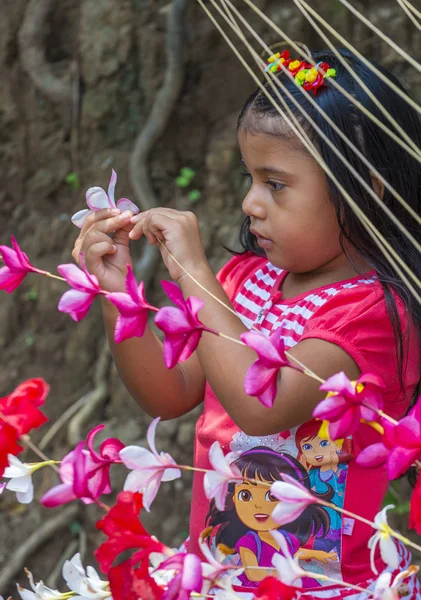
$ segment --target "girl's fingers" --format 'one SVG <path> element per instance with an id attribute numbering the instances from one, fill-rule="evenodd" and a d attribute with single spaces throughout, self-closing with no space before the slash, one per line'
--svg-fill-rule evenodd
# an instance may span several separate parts
<path id="1" fill-rule="evenodd" d="M 132 216 L 132 212 L 128 211 L 124 211 L 124 212 L 118 215 L 111 218 L 102 219 L 97 221 L 95 225 L 95 230 L 107 234 L 111 233 L 130 223 L 130 219 Z"/>
<path id="2" fill-rule="evenodd" d="M 85 259 L 86 263 L 91 265 L 95 265 L 102 257 L 108 254 L 114 254 L 117 249 L 113 243 L 111 239 L 108 241 L 102 241 L 95 243 L 90 246 L 86 252 Z"/>
<path id="3" fill-rule="evenodd" d="M 90 228 L 91 226 L 100 221 L 111 218 L 115 217 L 122 212 L 118 209 L 102 209 L 97 211 L 92 211 L 85 220 L 82 227 L 80 232 L 79 237 L 84 237 L 84 236 Z"/>
<path id="4" fill-rule="evenodd" d="M 168 230 L 176 221 L 170 209 L 153 209 L 131 218 L 129 222 L 134 223 L 133 228 L 129 235 L 130 239 L 134 240 L 138 239 L 144 234 L 150 244 L 157 244 L 156 237 L 162 241 L 165 241 L 164 231 Z"/>

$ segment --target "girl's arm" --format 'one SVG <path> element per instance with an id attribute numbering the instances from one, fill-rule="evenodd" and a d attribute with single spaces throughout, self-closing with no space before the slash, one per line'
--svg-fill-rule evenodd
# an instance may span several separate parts
<path id="1" fill-rule="evenodd" d="M 244 391 L 244 378 L 247 370 L 256 359 L 256 353 L 248 348 L 205 332 L 197 349 L 197 353 L 203 373 L 220 402 L 233 420 L 246 434 L 254 436 L 269 435 L 285 430 L 311 419 L 314 408 L 326 395 L 319 391 L 319 382 L 293 369 L 284 368 L 279 379 L 278 393 L 271 409 L 264 407 L 258 399 L 248 396 Z M 131 219 L 135 226 L 130 235 L 132 240 L 144 235 L 151 244 L 157 244 L 157 238 L 164 242 L 177 261 L 206 288 L 225 304 L 232 308 L 230 301 L 211 270 L 204 253 L 196 218 L 193 214 L 162 208 L 145 212 Z M 205 325 L 237 339 L 247 330 L 239 318 L 228 311 L 197 286 L 171 258 L 164 249 L 160 248 L 163 259 L 171 275 L 180 285 L 185 297 L 193 295 L 203 300 L 206 304 L 198 316 Z M 344 371 L 350 379 L 357 379 L 360 370 L 351 357 L 337 345 L 317 339 L 307 339 L 297 345 L 289 352 L 321 377 L 325 379 L 339 371 Z"/>
<path id="2" fill-rule="evenodd" d="M 110 347 L 118 372 L 125 386 L 131 395 L 145 412 L 152 417 L 160 416 L 163 420 L 175 418 L 187 413 L 203 401 L 205 381 L 200 364 L 196 355 L 192 355 L 186 362 L 180 363 L 170 370 L 166 368 L 163 359 L 162 343 L 148 326 L 142 338 L 132 338 L 119 344 L 114 343 L 114 329 L 118 311 L 109 301 L 102 299 L 102 308 L 104 321 Z"/>

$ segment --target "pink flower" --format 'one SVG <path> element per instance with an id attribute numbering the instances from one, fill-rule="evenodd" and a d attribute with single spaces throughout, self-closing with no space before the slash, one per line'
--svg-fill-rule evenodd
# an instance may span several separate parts
<path id="1" fill-rule="evenodd" d="M 79 321 L 85 317 L 95 297 L 103 292 L 100 287 L 96 276 L 89 273 L 86 268 L 82 255 L 81 254 L 80 259 L 83 270 L 73 264 L 64 264 L 58 266 L 58 271 L 66 280 L 69 285 L 73 288 L 64 293 L 60 300 L 58 307 L 59 311 L 64 312 L 69 314 L 73 320 Z"/>
<path id="2" fill-rule="evenodd" d="M 127 198 L 122 198 L 115 202 L 114 195 L 115 191 L 115 187 L 117 180 L 117 175 L 113 168 L 109 184 L 107 193 L 100 187 L 93 187 L 88 189 L 86 193 L 86 201 L 89 208 L 79 211 L 73 215 L 71 220 L 76 226 L 81 228 L 86 218 L 92 211 L 96 211 L 108 208 L 113 209 L 117 208 L 122 211 L 129 210 L 134 214 L 140 213 L 137 206 Z"/>
<path id="3" fill-rule="evenodd" d="M 351 382 L 344 373 L 340 372 L 329 378 L 319 389 L 333 393 L 317 405 L 313 412 L 315 418 L 329 421 L 328 431 L 330 437 L 334 440 L 352 435 L 358 428 L 362 419 L 373 421 L 379 418 L 376 411 L 383 409 L 383 400 L 382 395 L 385 385 L 380 377 L 373 374 L 362 374 L 356 382 Z"/>
<path id="4" fill-rule="evenodd" d="M 270 489 L 272 495 L 276 497 L 280 502 L 275 507 L 272 513 L 272 517 L 275 522 L 282 525 L 295 521 L 308 506 L 317 502 L 316 498 L 303 486 L 293 478 L 286 474 L 282 474 L 283 481 L 277 481 L 273 483 Z"/>
<path id="5" fill-rule="evenodd" d="M 204 477 L 204 488 L 206 497 L 210 500 L 214 497 L 216 508 L 221 511 L 225 511 L 225 502 L 229 482 L 242 483 L 243 478 L 239 469 L 236 465 L 229 465 L 217 440 L 212 445 L 209 451 L 209 459 L 211 466 L 216 470 L 207 472 Z"/>
<path id="6" fill-rule="evenodd" d="M 399 477 L 416 461 L 421 459 L 421 402 L 419 398 L 417 403 L 411 410 L 407 416 L 400 420 L 398 424 L 396 425 L 385 419 L 381 421 L 384 431 L 383 437 L 381 442 L 371 445 L 366 448 L 358 455 L 356 460 L 359 465 L 369 467 L 376 467 L 387 463 L 388 473 L 389 479 L 395 479 Z"/>
<path id="7" fill-rule="evenodd" d="M 156 311 L 159 310 L 147 303 L 145 296 L 143 281 L 138 286 L 131 267 L 127 264 L 126 288 L 128 293 L 118 292 L 107 294 L 106 298 L 112 302 L 118 309 L 120 313 L 116 321 L 114 336 L 117 344 L 132 337 L 142 337 L 145 331 L 148 319 L 148 310 Z"/>
<path id="8" fill-rule="evenodd" d="M 105 425 L 100 425 L 89 432 L 86 440 L 87 450 L 84 441 L 80 442 L 75 449 L 65 456 L 61 462 L 59 470 L 62 483 L 49 490 L 40 501 L 44 506 L 53 507 L 67 503 L 79 498 L 86 504 L 94 502 L 103 494 L 107 494 L 111 492 L 109 473 L 112 464 L 121 462 L 119 458 L 119 452 L 125 447 L 120 440 L 113 438 L 106 439 L 101 445 L 98 452 L 94 451 L 93 444 L 95 436 Z"/>
<path id="9" fill-rule="evenodd" d="M 182 476 L 175 461 L 169 454 L 162 452 L 158 454 L 155 443 L 156 428 L 160 419 L 159 417 L 152 421 L 148 429 L 147 438 L 151 451 L 141 447 L 135 446 L 128 446 L 121 450 L 119 454 L 120 458 L 127 468 L 132 469 L 125 481 L 124 487 L 124 491 L 137 492 L 142 492 L 144 505 L 145 509 L 150 513 L 150 507 L 157 494 L 162 481 L 171 481 Z"/>
<path id="10" fill-rule="evenodd" d="M 22 282 L 29 272 L 33 272 L 41 274 L 45 274 L 45 272 L 38 269 L 31 265 L 27 256 L 20 248 L 14 236 L 11 236 L 11 240 L 13 249 L 3 245 L 0 246 L 0 252 L 5 266 L 0 268 L 0 289 L 4 289 L 8 293 L 10 293 L 16 289 Z"/>
<path id="11" fill-rule="evenodd" d="M 248 395 L 257 397 L 264 406 L 271 408 L 277 393 L 277 387 L 278 373 L 281 367 L 290 367 L 301 371 L 301 368 L 289 362 L 285 354 L 285 349 L 280 328 L 272 336 L 268 337 L 261 333 L 252 331 L 244 333 L 240 336 L 242 341 L 251 348 L 258 354 L 258 358 L 247 371 L 244 382 L 244 390 Z"/>
<path id="12" fill-rule="evenodd" d="M 202 566 L 199 557 L 193 554 L 187 553 L 178 553 L 161 563 L 157 570 L 175 570 L 175 576 L 169 582 L 167 588 L 162 597 L 162 600 L 189 600 L 191 592 L 201 593 L 203 583 Z"/>
<path id="13" fill-rule="evenodd" d="M 178 307 L 164 307 L 160 309 L 155 317 L 155 322 L 158 328 L 162 330 L 165 335 L 164 346 L 164 360 L 167 368 L 171 369 L 180 361 L 185 361 L 196 349 L 199 343 L 203 331 L 215 332 L 207 328 L 201 323 L 197 317 L 198 312 L 203 308 L 204 302 L 194 297 L 190 297 L 185 300 L 179 287 L 174 282 L 162 281 L 162 286 L 168 296 Z"/>

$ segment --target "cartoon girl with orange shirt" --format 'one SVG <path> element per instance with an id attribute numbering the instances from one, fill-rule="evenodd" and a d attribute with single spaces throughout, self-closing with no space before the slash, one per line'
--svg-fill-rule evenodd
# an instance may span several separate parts
<path id="1" fill-rule="evenodd" d="M 342 461 L 349 461 L 351 457 L 351 440 L 338 440 L 334 442 L 325 437 L 319 435 L 321 425 L 320 421 L 314 420 L 304 424 L 296 431 L 295 438 L 298 454 L 297 459 L 308 472 L 311 491 L 322 494 L 333 488 L 334 492 L 331 502 L 340 508 L 343 508 L 347 468 L 347 464 Z M 315 548 L 330 551 L 334 550 L 339 553 L 342 527 L 342 519 L 340 514 L 333 509 L 327 508 L 330 519 L 330 529 L 327 535 L 317 536 L 314 544 Z"/>
<path id="2" fill-rule="evenodd" d="M 260 581 L 271 574 L 275 574 L 272 565 L 272 555 L 281 552 L 270 531 L 276 529 L 284 535 L 292 555 L 299 553 L 301 560 L 315 560 L 325 564 L 338 560 L 337 553 L 314 549 L 312 546 L 316 535 L 326 535 L 330 528 L 330 518 L 326 509 L 316 504 L 308 506 L 296 521 L 280 527 L 272 518 L 272 513 L 279 500 L 270 493 L 270 484 L 277 480 L 281 480 L 281 474 L 286 473 L 297 479 L 301 484 L 310 489 L 309 477 L 302 465 L 289 454 L 276 452 L 262 445 L 244 453 L 232 463 L 238 466 L 243 476 L 257 480 L 256 484 L 246 481 L 240 484 L 230 484 L 223 513 L 217 510 L 212 500 L 206 525 L 214 527 L 213 541 L 214 545 L 223 544 L 234 549 L 239 555 L 245 570 L 238 578 L 244 587 L 257 587 Z M 317 587 L 321 585 L 315 580 L 309 577 L 303 580 L 304 587 Z M 330 488 L 325 494 L 316 494 L 324 500 L 330 501 L 334 492 Z M 257 566 L 269 568 L 265 570 L 249 568 Z"/>

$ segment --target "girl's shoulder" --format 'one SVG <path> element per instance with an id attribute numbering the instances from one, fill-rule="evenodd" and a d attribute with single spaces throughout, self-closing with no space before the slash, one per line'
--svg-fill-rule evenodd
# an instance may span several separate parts
<path id="1" fill-rule="evenodd" d="M 235 255 L 221 268 L 217 275 L 217 279 L 224 289 L 229 298 L 232 299 L 241 285 L 257 271 L 268 263 L 266 256 L 258 256 L 250 252 Z"/>

